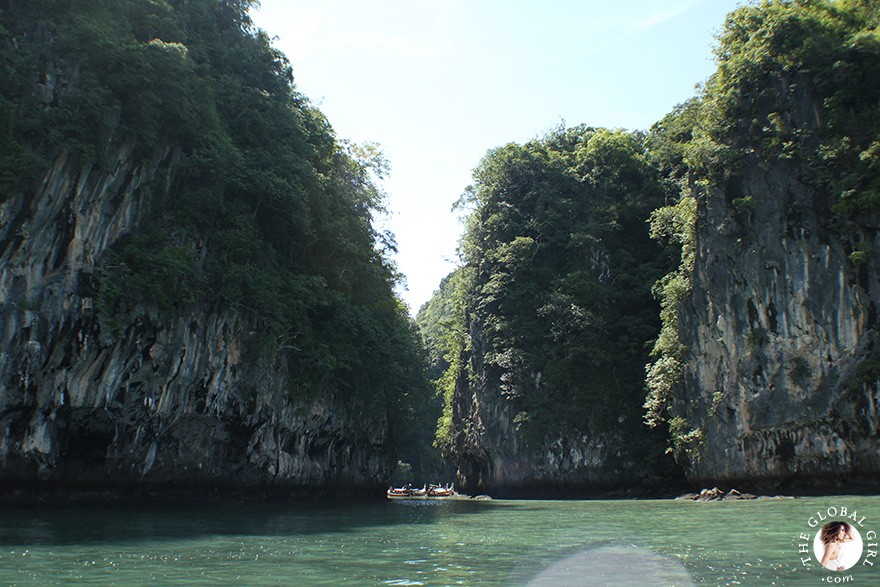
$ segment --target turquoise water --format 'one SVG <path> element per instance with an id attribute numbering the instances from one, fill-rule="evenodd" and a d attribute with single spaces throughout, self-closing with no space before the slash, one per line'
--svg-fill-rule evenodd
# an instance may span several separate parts
<path id="1" fill-rule="evenodd" d="M 880 496 L 702 503 L 667 501 L 569 501 L 403 502 L 282 506 L 149 509 L 0 509 L 0 585 L 482 585 L 825 585 L 829 579 L 853 585 L 880 586 L 880 559 L 874 568 L 860 564 L 842 573 L 827 572 L 813 559 L 805 567 L 798 552 L 799 533 L 816 531 L 808 526 L 809 518 L 832 507 L 856 510 L 864 525 L 856 527 L 864 538 L 869 530 L 880 530 Z"/>

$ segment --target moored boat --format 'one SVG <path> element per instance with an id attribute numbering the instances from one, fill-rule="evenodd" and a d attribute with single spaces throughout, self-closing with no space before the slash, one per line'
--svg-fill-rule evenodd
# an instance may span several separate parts
<path id="1" fill-rule="evenodd" d="M 471 497 L 457 493 L 454 489 L 454 486 L 441 486 L 432 484 L 427 485 L 420 489 L 414 489 L 409 485 L 399 488 L 390 487 L 386 492 L 387 498 L 391 500 L 436 500 L 459 499 L 468 499 Z"/>

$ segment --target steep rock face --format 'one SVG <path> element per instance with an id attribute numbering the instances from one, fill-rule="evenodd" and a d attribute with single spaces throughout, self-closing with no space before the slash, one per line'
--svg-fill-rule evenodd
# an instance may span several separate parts
<path id="1" fill-rule="evenodd" d="M 0 204 L 0 475 L 6 487 L 24 486 L 38 480 L 67 485 L 98 487 L 211 485 L 225 488 L 271 486 L 333 489 L 382 483 L 388 468 L 385 426 L 365 427 L 332 400 L 292 400 L 288 394 L 285 362 L 248 344 L 255 326 L 233 312 L 217 313 L 204 308 L 182 311 L 166 319 L 136 308 L 117 326 L 104 323 L 95 312 L 96 263 L 109 246 L 133 230 L 145 212 L 144 206 L 156 191 L 172 189 L 176 157 L 172 149 L 146 160 L 135 158 L 130 150 L 121 150 L 109 173 L 93 167 L 78 168 L 64 154 L 55 161 L 33 197 L 17 196 Z"/>
<path id="2" fill-rule="evenodd" d="M 875 255 L 861 266 L 849 261 L 847 247 L 831 225 L 831 216 L 811 187 L 798 180 L 802 171 L 796 163 L 763 165 L 754 160 L 745 164 L 740 178 L 698 200 L 697 247 L 692 296 L 682 307 L 681 332 L 687 351 L 683 392 L 673 409 L 702 430 L 703 442 L 689 468 L 689 476 L 695 483 L 746 483 L 779 486 L 845 486 L 854 482 L 875 485 L 880 466 L 877 405 L 880 400 L 877 383 L 862 375 L 877 353 L 878 260 Z M 876 232 L 860 234 L 857 239 L 880 251 L 880 236 Z M 737 198 L 751 198 L 752 206 L 732 206 Z"/>
<path id="3" fill-rule="evenodd" d="M 653 474 L 670 472 L 663 441 L 642 423 L 646 342 L 657 335 L 659 306 L 652 299 L 651 285 L 668 270 L 668 258 L 647 233 L 646 220 L 665 197 L 657 171 L 645 156 L 646 144 L 640 134 L 581 126 L 558 130 L 521 146 L 513 143 L 489 151 L 474 172 L 474 184 L 466 193 L 470 210 L 462 243 L 462 266 L 443 350 L 450 367 L 440 384 L 447 402 L 438 437 L 460 465 L 460 481 L 491 492 L 571 494 L 629 488 Z"/>
<path id="4" fill-rule="evenodd" d="M 458 468 L 457 483 L 469 492 L 489 492 L 500 495 L 571 495 L 579 493 L 633 487 L 655 472 L 644 468 L 633 458 L 622 432 L 599 432 L 546 438 L 536 446 L 525 441 L 515 422 L 516 410 L 509 393 L 502 389 L 498 379 L 487 375 L 484 362 L 486 351 L 480 326 L 472 323 L 470 337 L 473 347 L 468 356 L 473 376 L 461 375 L 456 382 L 453 410 L 453 451 Z M 540 385 L 540 374 L 536 374 L 535 385 Z"/>

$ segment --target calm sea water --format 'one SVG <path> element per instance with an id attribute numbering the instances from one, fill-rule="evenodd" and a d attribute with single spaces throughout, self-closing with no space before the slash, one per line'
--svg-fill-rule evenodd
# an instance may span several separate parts
<path id="1" fill-rule="evenodd" d="M 869 530 L 880 530 L 880 496 L 704 503 L 665 501 L 557 501 L 411 502 L 286 506 L 150 509 L 0 509 L 0 585 L 456 585 L 479 586 L 512 585 L 823 585 L 841 583 L 870 586 L 880 585 L 880 558 L 873 568 L 860 563 L 842 574 L 826 571 L 813 559 L 804 567 L 799 551 L 799 533 L 817 531 L 809 526 L 809 518 L 832 507 L 857 511 L 864 524 L 856 527 L 864 538 Z"/>

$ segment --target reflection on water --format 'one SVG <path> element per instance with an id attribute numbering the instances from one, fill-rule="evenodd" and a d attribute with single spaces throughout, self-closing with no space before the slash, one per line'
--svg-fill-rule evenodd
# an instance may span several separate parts
<path id="1" fill-rule="evenodd" d="M 704 503 L 662 501 L 522 501 L 458 502 L 424 501 L 384 503 L 241 507 L 202 509 L 64 509 L 22 510 L 0 509 L 0 584 L 7 585 L 486 585 L 818 585 L 830 575 L 816 563 L 804 567 L 798 553 L 798 537 L 816 511 L 835 505 L 856 509 L 866 518 L 864 531 L 880 520 L 880 497 L 831 497 L 806 499 Z M 880 585 L 880 569 L 858 566 L 849 571 L 853 584 Z"/>
<path id="2" fill-rule="evenodd" d="M 633 546 L 628 547 L 600 546 L 567 557 L 553 563 L 545 570 L 540 572 L 528 582 L 528 587 L 557 587 L 561 585 L 584 585 L 588 578 L 591 585 L 642 585 L 646 586 L 661 585 L 691 586 L 695 585 L 683 564 L 674 558 L 660 555 L 650 550 Z"/>

